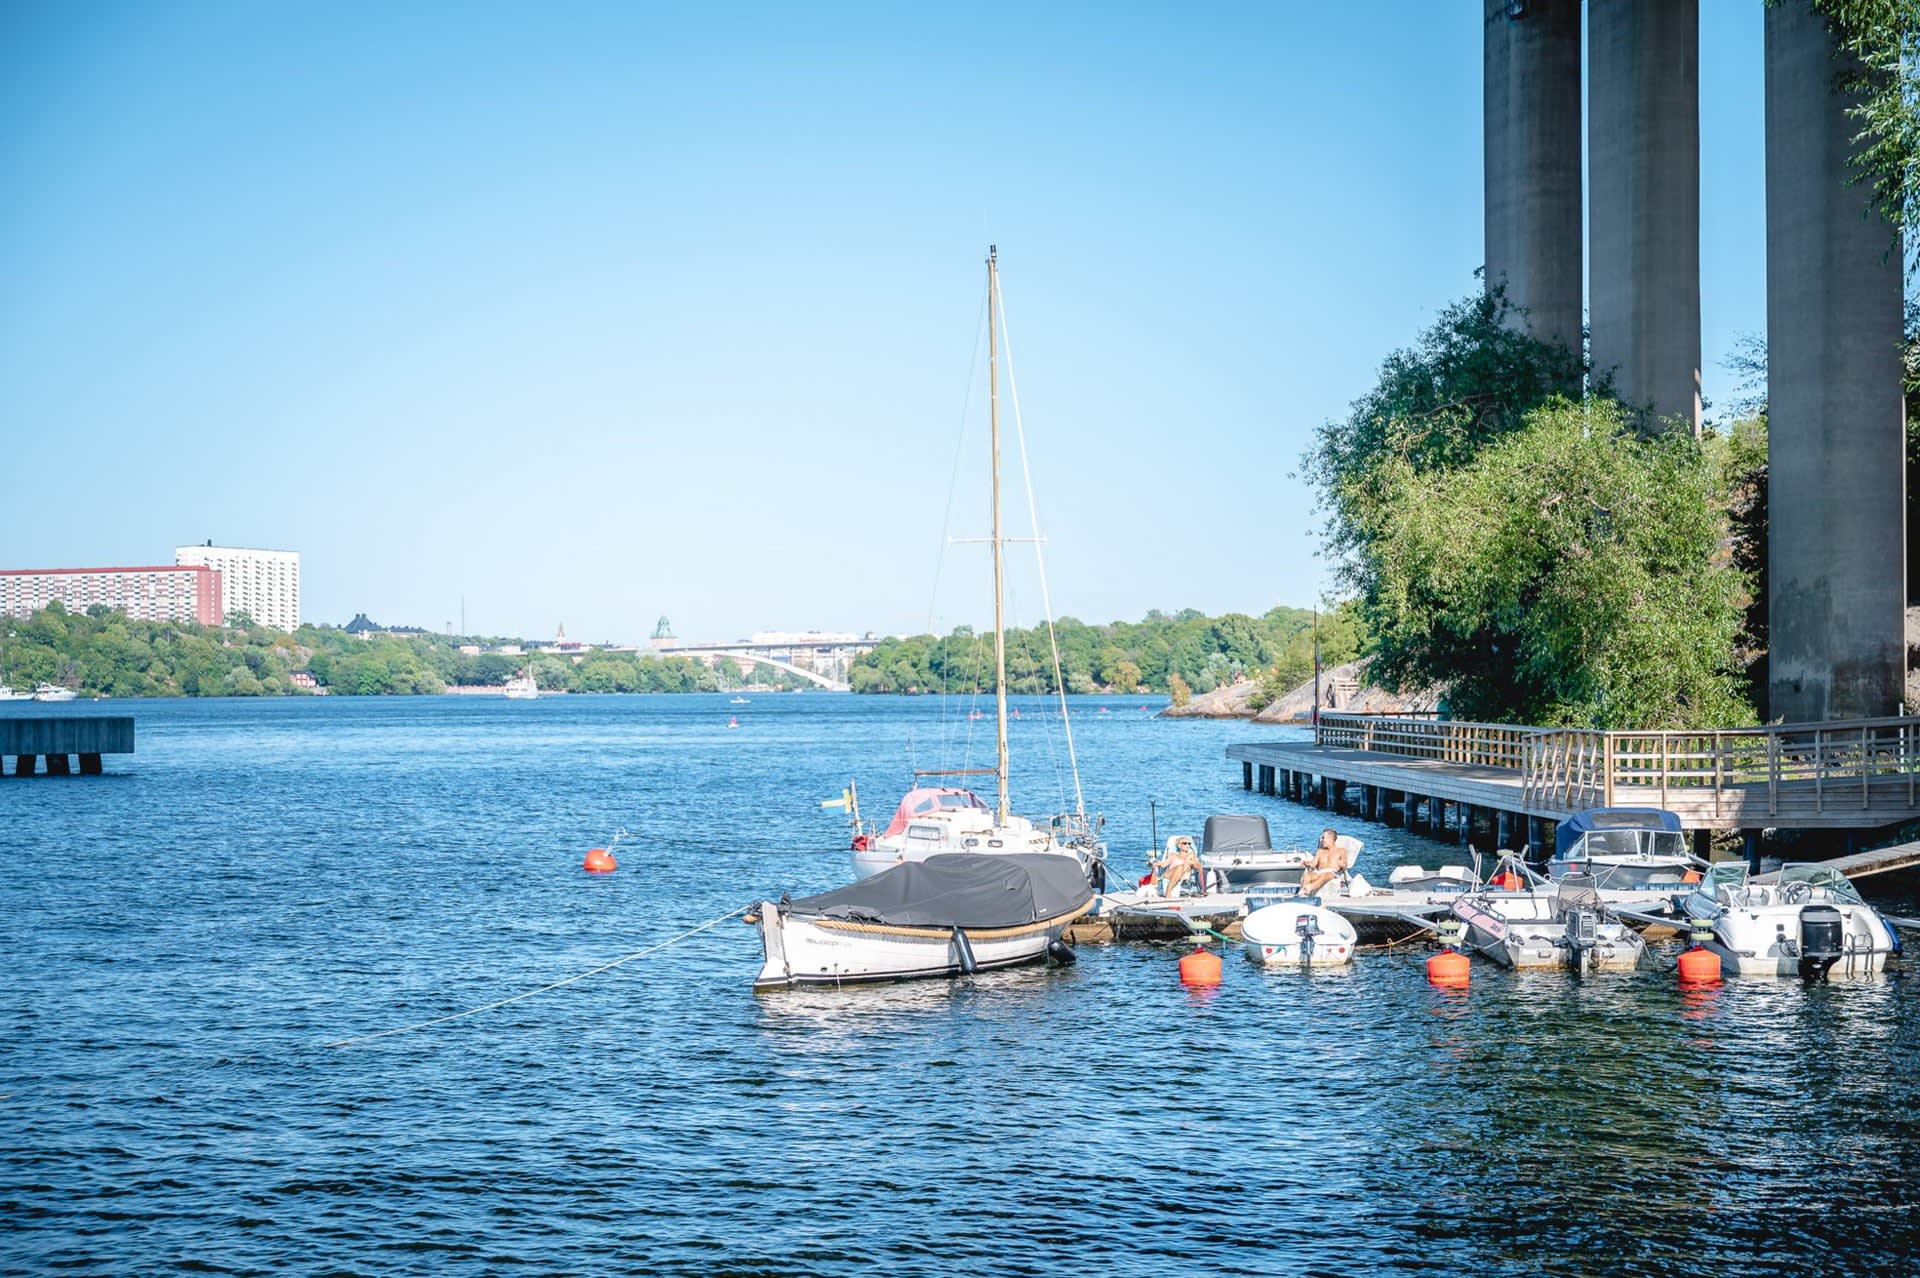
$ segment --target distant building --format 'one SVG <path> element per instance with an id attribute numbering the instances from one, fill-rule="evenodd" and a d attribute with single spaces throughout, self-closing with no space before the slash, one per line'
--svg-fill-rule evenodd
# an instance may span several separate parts
<path id="1" fill-rule="evenodd" d="M 229 615 L 245 611 L 255 623 L 291 633 L 300 623 L 300 557 L 298 552 L 206 545 L 176 547 L 177 565 L 204 565 L 217 569 L 221 573 L 224 612 Z"/>
<path id="2" fill-rule="evenodd" d="M 350 634 L 362 639 L 366 639 L 372 634 L 378 632 L 382 629 L 378 624 L 373 622 L 363 613 L 357 613 L 353 619 L 342 628 L 344 633 Z"/>
<path id="3" fill-rule="evenodd" d="M 177 565 L 26 570 L 0 570 L 0 615 L 28 617 L 57 599 L 71 612 L 83 612 L 97 604 L 120 610 L 136 620 L 193 622 L 214 626 L 224 623 L 222 573 L 214 567 Z"/>
<path id="4" fill-rule="evenodd" d="M 310 691 L 315 690 L 318 686 L 316 677 L 308 671 L 294 671 L 289 674 L 289 680 L 293 686 Z"/>

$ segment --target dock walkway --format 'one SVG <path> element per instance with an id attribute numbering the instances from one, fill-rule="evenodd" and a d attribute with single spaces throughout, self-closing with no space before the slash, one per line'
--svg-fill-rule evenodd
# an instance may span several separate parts
<path id="1" fill-rule="evenodd" d="M 1274 741 L 1229 745 L 1226 755 L 1242 763 L 1245 788 L 1437 833 L 1453 830 L 1467 843 L 1485 826 L 1488 847 L 1549 846 L 1552 824 L 1585 808 L 1621 806 L 1665 808 L 1699 837 L 1718 830 L 1756 834 L 1767 827 L 1858 833 L 1920 818 L 1920 716 L 1700 732 L 1615 732 L 1323 713 L 1313 741 Z"/>
<path id="2" fill-rule="evenodd" d="M 127 715 L 70 714 L 26 717 L 0 716 L 0 772 L 4 772 L 7 757 L 14 759 L 10 775 L 19 777 L 36 775 L 44 758 L 47 775 L 72 775 L 72 758 L 77 758 L 80 775 L 99 775 L 102 771 L 102 755 L 133 752 L 135 747 L 134 717 Z"/>

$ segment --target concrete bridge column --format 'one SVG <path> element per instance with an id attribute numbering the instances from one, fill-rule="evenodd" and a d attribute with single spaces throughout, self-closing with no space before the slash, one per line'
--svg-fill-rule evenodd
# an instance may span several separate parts
<path id="1" fill-rule="evenodd" d="M 1902 263 L 1889 222 L 1871 209 L 1869 188 L 1848 183 L 1858 124 L 1845 114 L 1853 99 L 1834 90 L 1838 64 L 1825 22 L 1802 0 L 1788 0 L 1765 11 L 1766 222 L 1769 353 L 1769 532 L 1770 718 L 1796 722 L 1896 714 L 1904 695 L 1905 503 L 1902 377 Z"/>
<path id="2" fill-rule="evenodd" d="M 1486 278 L 1489 286 L 1505 283 L 1510 299 L 1528 312 L 1527 322 L 1534 336 L 1579 351 L 1582 331 L 1581 15 L 1579 0 L 1484 0 L 1484 185 Z"/>
<path id="3" fill-rule="evenodd" d="M 1699 0 L 1589 0 L 1587 17 L 1590 283 L 1589 314 L 1594 375 L 1611 378 L 1617 398 L 1638 412 L 1643 431 L 1676 427 L 1697 436 L 1700 422 L 1699 154 Z"/>

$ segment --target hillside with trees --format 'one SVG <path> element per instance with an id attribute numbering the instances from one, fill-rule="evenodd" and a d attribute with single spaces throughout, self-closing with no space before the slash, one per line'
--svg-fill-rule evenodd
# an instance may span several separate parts
<path id="1" fill-rule="evenodd" d="M 1245 676 L 1292 686 L 1313 673 L 1314 614 L 1308 609 L 1277 607 L 1257 617 L 1235 613 L 1212 618 L 1189 608 L 1170 615 L 1155 609 L 1140 621 L 1091 625 L 1070 617 L 1055 624 L 1061 671 L 1068 693 L 1151 691 L 1171 694 L 1177 702 Z M 991 689 L 994 682 L 993 637 L 963 625 L 946 636 L 925 635 L 888 639 L 855 662 L 849 675 L 853 691 L 868 693 L 961 693 Z M 1058 690 L 1048 630 L 1043 626 L 1006 632 L 1008 690 L 1018 693 L 1052 693 Z M 1348 660 L 1364 650 L 1364 634 L 1354 610 L 1344 609 L 1320 616 L 1319 636 L 1325 664 Z"/>

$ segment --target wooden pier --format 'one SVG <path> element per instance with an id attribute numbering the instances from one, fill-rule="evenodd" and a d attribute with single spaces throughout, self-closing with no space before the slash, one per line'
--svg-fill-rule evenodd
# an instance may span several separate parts
<path id="1" fill-rule="evenodd" d="M 98 775 L 103 771 L 102 755 L 133 752 L 136 745 L 133 716 L 63 715 L 36 717 L 0 717 L 0 772 L 17 777 L 38 775 L 43 758 L 45 762 L 45 775 Z M 10 772 L 5 767 L 8 757 L 13 758 Z"/>
<path id="2" fill-rule="evenodd" d="M 1695 732 L 1557 729 L 1411 718 L 1325 713 L 1312 740 L 1231 744 L 1226 755 L 1241 762 L 1245 788 L 1434 834 L 1451 834 L 1482 849 L 1551 848 L 1553 824 L 1580 809 L 1611 806 L 1660 808 L 1673 812 L 1702 848 L 1715 831 L 1742 831 L 1752 847 L 1766 827 L 1854 834 L 1920 818 L 1920 716 Z"/>

